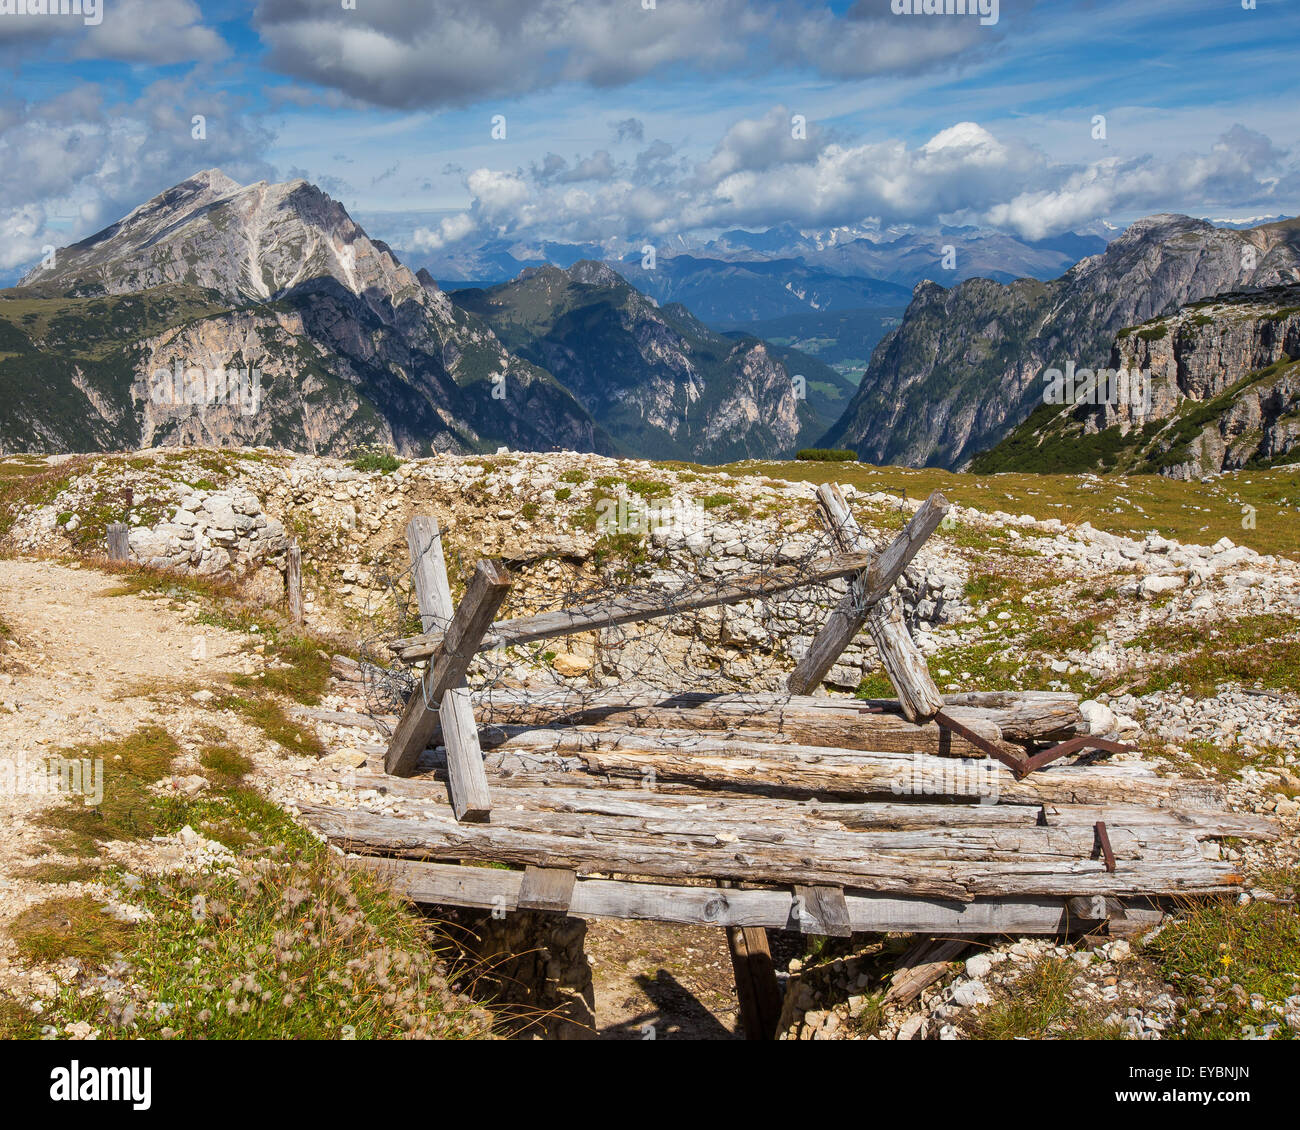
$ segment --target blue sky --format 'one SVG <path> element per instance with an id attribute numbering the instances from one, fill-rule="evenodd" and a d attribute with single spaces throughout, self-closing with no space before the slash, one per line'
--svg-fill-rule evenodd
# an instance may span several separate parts
<path id="1" fill-rule="evenodd" d="M 39 259 L 41 246 L 85 236 L 194 171 L 216 165 L 243 182 L 306 176 L 362 216 L 374 236 L 433 252 L 494 238 L 589 240 L 713 232 L 730 226 L 977 223 L 1035 239 L 1103 220 L 1119 225 L 1155 210 L 1237 218 L 1300 211 L 1300 116 L 1297 112 L 1298 0 L 1060 0 L 1002 0 L 992 25 L 970 15 L 896 14 L 890 0 L 653 0 L 407 0 L 260 0 L 102 0 L 101 21 L 7 12 L 20 0 L 0 0 L 0 186 L 0 271 Z M 491 137 L 493 115 L 505 116 L 505 139 Z M 206 117 L 206 137 L 192 137 L 195 114 Z M 795 115 L 806 119 L 806 137 L 793 137 Z"/>

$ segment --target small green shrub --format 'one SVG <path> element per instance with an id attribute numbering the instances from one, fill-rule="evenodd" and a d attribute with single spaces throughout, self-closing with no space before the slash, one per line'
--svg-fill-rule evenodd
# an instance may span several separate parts
<path id="1" fill-rule="evenodd" d="M 857 453 L 853 451 L 844 449 L 826 449 L 810 448 L 801 450 L 796 453 L 796 459 L 802 461 L 837 462 L 857 461 Z"/>

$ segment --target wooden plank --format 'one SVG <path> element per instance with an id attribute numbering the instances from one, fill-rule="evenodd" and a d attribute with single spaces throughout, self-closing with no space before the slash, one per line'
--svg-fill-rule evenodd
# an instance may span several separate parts
<path id="1" fill-rule="evenodd" d="M 861 574 L 851 580 L 849 592 L 843 598 L 788 679 L 786 684 L 793 693 L 805 694 L 815 690 L 865 624 L 869 630 L 906 717 L 911 721 L 929 719 L 943 704 L 942 697 L 930 675 L 924 659 L 908 632 L 902 613 L 902 602 L 896 590 L 892 590 L 876 603 L 867 604 L 863 587 L 866 579 Z M 837 484 L 822 484 L 817 491 L 821 518 L 843 552 L 869 552 L 875 548 L 860 528 Z M 948 508 L 941 496 L 933 495 L 913 516 L 901 537 L 918 547 L 940 523 Z"/>
<path id="2" fill-rule="evenodd" d="M 1018 781 L 1008 768 L 988 760 L 963 760 L 909 751 L 859 750 L 756 740 L 753 734 L 734 738 L 665 731 L 606 735 L 532 731 L 512 737 L 488 754 L 493 773 L 548 774 L 569 770 L 570 777 L 553 776 L 555 783 L 641 781 L 651 774 L 659 787 L 673 782 L 699 789 L 791 797 L 804 795 L 845 799 L 885 799 L 890 797 L 963 798 L 1008 804 L 1126 804 L 1219 812 L 1226 808 L 1226 791 L 1214 781 L 1158 777 L 1149 767 L 1135 762 L 1081 767 L 1056 765 Z"/>
<path id="3" fill-rule="evenodd" d="M 106 527 L 108 556 L 110 560 L 125 562 L 129 560 L 129 528 L 125 523 L 111 523 Z"/>
<path id="4" fill-rule="evenodd" d="M 286 567 L 286 588 L 288 609 L 291 622 L 299 625 L 303 622 L 302 582 L 301 565 L 301 549 L 298 542 L 295 538 L 290 543 L 287 550 Z"/>
<path id="5" fill-rule="evenodd" d="M 1194 841 L 1163 844 L 1156 830 L 1124 830 L 1132 838 L 1114 846 L 1122 861 L 1113 874 L 1091 859 L 1076 835 L 1061 836 L 1058 829 L 1039 829 L 1049 836 L 1034 843 L 1025 842 L 1025 829 L 993 849 L 987 836 L 964 842 L 965 830 L 897 834 L 756 828 L 746 837 L 734 829 L 694 834 L 687 828 L 657 830 L 592 817 L 500 812 L 491 827 L 455 821 L 434 811 L 405 818 L 301 803 L 302 817 L 322 834 L 349 851 L 419 859 L 472 859 L 651 877 L 838 886 L 895 895 L 908 894 L 965 901 L 981 897 L 1035 895 L 1159 895 L 1237 892 L 1243 878 L 1231 863 L 1202 860 Z"/>
<path id="6" fill-rule="evenodd" d="M 896 700 L 751 692 L 740 694 L 681 692 L 626 687 L 595 689 L 493 687 L 475 695 L 476 710 L 483 723 L 576 724 L 587 722 L 630 722 L 642 727 L 650 718 L 666 720 L 655 723 L 707 729 L 725 729 L 741 726 L 784 730 L 799 724 L 824 733 L 839 732 L 846 740 L 826 743 L 848 745 L 848 738 L 856 729 L 878 726 L 908 732 L 935 732 L 906 721 Z M 964 701 L 981 695 L 944 695 L 943 708 L 960 721 L 988 737 L 1031 743 L 1074 737 L 1084 726 L 1075 694 L 1053 692 L 1018 695 L 1001 692 L 988 694 L 986 703 Z"/>
<path id="7" fill-rule="evenodd" d="M 518 909 L 568 913 L 577 874 L 571 869 L 530 866 L 526 867 L 517 898 Z"/>
<path id="8" fill-rule="evenodd" d="M 737 992 L 743 1034 L 747 1041 L 771 1040 L 775 1038 L 782 1008 L 782 995 L 777 981 L 766 930 L 761 927 L 727 927 L 727 937 Z"/>
<path id="9" fill-rule="evenodd" d="M 794 915 L 791 894 L 786 890 L 726 888 L 578 877 L 568 907 L 571 917 L 658 921 L 705 926 L 758 926 L 774 929 L 790 929 Z M 1049 898 L 1015 898 L 961 902 L 910 897 L 887 897 L 850 891 L 844 894 L 851 929 L 860 933 L 992 934 L 1059 935 L 1067 926 L 1064 900 Z M 419 903 L 517 910 L 525 872 L 376 857 L 352 857 L 353 864 L 378 872 L 407 898 Z"/>
<path id="10" fill-rule="evenodd" d="M 796 885 L 794 889 L 798 907 L 797 917 L 801 932 L 825 936 L 844 937 L 850 936 L 853 932 L 843 890 L 837 887 L 822 885 Z"/>
<path id="11" fill-rule="evenodd" d="M 408 545 L 411 550 L 416 591 L 423 622 L 447 622 L 445 640 L 431 659 L 418 690 L 411 696 L 393 734 L 385 760 L 386 772 L 400 777 L 414 771 L 420 756 L 440 729 L 446 747 L 453 810 L 460 821 L 486 821 L 491 811 L 476 722 L 465 677 L 482 635 L 509 591 L 511 579 L 498 562 L 480 561 L 459 608 L 453 610 L 436 520 L 420 515 L 408 524 Z"/>
<path id="12" fill-rule="evenodd" d="M 585 918 L 619 918 L 705 925 L 759 925 L 771 928 L 789 928 L 793 909 L 789 893 L 781 891 L 670 885 L 634 881 L 579 878 L 575 886 L 569 914 Z M 1064 929 L 1064 904 L 1058 899 L 1006 899 L 962 903 L 914 898 L 892 898 L 848 892 L 845 900 L 855 932 L 1000 933 L 1054 934 Z M 516 908 L 524 872 L 372 857 L 356 857 L 354 863 L 380 872 L 408 897 L 421 903 Z"/>
<path id="13" fill-rule="evenodd" d="M 680 734 L 679 741 L 685 743 L 684 731 L 691 729 L 696 741 L 747 740 L 753 743 L 792 742 L 803 746 L 881 752 L 922 753 L 955 758 L 983 758 L 986 752 L 963 735 L 945 729 L 933 722 L 913 723 L 896 714 L 875 714 L 848 710 L 835 712 L 774 709 L 760 714 L 747 705 L 715 709 L 638 707 L 626 710 L 596 709 L 571 716 L 561 724 L 543 716 L 538 725 L 502 726 L 502 743 L 515 746 L 555 744 L 556 748 L 579 748 L 662 732 Z M 964 718 L 967 728 L 988 742 L 1004 747 L 1010 756 L 1023 755 L 1023 748 L 1003 743 L 999 726 L 983 717 Z"/>
<path id="14" fill-rule="evenodd" d="M 864 574 L 861 586 L 862 600 L 870 606 L 887 594 L 928 535 L 924 521 L 918 525 L 915 518 L 884 553 L 841 553 L 796 565 L 782 566 L 718 583 L 690 586 L 663 594 L 629 595 L 496 623 L 483 638 L 479 647 L 484 650 L 527 644 L 559 636 L 601 629 L 678 613 L 761 598 L 834 579 Z M 431 656 L 442 641 L 436 631 L 394 642 L 392 648 L 403 660 L 416 661 Z M 946 506 L 946 502 L 936 493 L 925 503 Z"/>

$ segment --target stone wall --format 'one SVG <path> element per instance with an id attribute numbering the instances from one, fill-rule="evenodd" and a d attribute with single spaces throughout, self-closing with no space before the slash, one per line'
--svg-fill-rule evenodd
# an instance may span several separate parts
<path id="1" fill-rule="evenodd" d="M 451 932 L 464 951 L 457 975 L 466 981 L 465 990 L 476 999 L 490 1005 L 506 1033 L 517 1038 L 568 1040 L 595 1038 L 593 975 L 585 952 L 586 924 L 583 920 L 547 912 L 515 911 L 496 918 L 491 912 L 441 907 L 434 910 L 438 918 L 454 925 Z"/>

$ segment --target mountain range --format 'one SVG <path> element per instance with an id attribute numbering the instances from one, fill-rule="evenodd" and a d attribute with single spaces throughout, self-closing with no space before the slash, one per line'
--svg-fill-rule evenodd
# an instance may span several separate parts
<path id="1" fill-rule="evenodd" d="M 566 271 L 553 266 L 525 269 L 516 280 L 485 289 L 464 289 L 451 294 L 455 304 L 486 322 L 502 342 L 517 355 L 550 372 L 583 402 L 621 448 L 647 457 L 720 462 L 778 452 L 788 454 L 817 437 L 844 408 L 854 388 L 836 372 L 812 359 L 743 334 L 728 337 L 708 328 L 680 303 L 661 306 L 604 263 L 582 260 Z"/>
<path id="2" fill-rule="evenodd" d="M 98 234 L 52 254 L 0 298 L 0 450 L 75 451 L 182 444 L 263 444 L 338 456 L 368 443 L 390 446 L 402 454 L 562 448 L 706 462 L 788 457 L 803 446 L 849 447 L 865 461 L 982 469 L 1128 468 L 1184 475 L 1281 459 L 1294 445 L 1295 288 L 1300 282 L 1300 220 L 1236 229 L 1167 213 L 1141 220 L 1054 278 L 971 278 L 947 288 L 924 278 L 909 295 L 893 282 L 807 265 L 814 253 L 846 271 L 858 269 L 883 233 L 728 232 L 712 241 L 710 255 L 764 255 L 752 261 L 673 254 L 652 265 L 584 259 L 525 268 L 506 282 L 445 292 L 426 269 L 411 271 L 384 242 L 369 238 L 340 204 L 306 181 L 244 185 L 211 169 L 166 190 Z M 1153 373 L 1157 417 L 1108 416 L 1110 405 L 1048 403 L 1042 378 L 1053 366 L 1099 367 L 1145 364 Z M 961 243 L 957 261 L 998 242 L 974 228 L 933 233 Z M 1094 245 L 1073 234 L 1023 251 L 1066 259 Z M 845 378 L 871 353 L 861 384 Z M 889 233 L 889 247 L 922 237 Z"/>
<path id="3" fill-rule="evenodd" d="M 1055 280 L 1020 279 L 1006 285 L 981 277 L 948 289 L 928 279 L 917 286 L 900 325 L 880 342 L 847 412 L 821 440 L 821 445 L 852 448 L 864 462 L 961 467 L 977 454 L 998 444 L 1044 402 L 1044 372 L 1071 362 L 1080 369 L 1105 367 L 1119 331 L 1174 312 L 1186 304 L 1231 292 L 1300 282 L 1300 221 L 1292 220 L 1241 230 L 1224 229 L 1186 216 L 1161 214 L 1134 223 L 1100 253 L 1083 259 Z"/>
<path id="4" fill-rule="evenodd" d="M 1077 396 L 1073 405 L 1041 405 L 1001 443 L 972 460 L 972 470 L 980 473 L 1017 470 L 1158 473 L 1184 480 L 1225 471 L 1295 461 L 1300 445 L 1300 284 L 1223 295 L 1182 306 L 1175 312 L 1119 332 L 1113 344 L 1107 370 L 1146 374 L 1140 385 L 1130 384 L 1130 396 Z"/>
<path id="5" fill-rule="evenodd" d="M 268 445 L 339 455 L 365 444 L 384 444 L 404 453 L 558 448 L 716 460 L 792 454 L 798 444 L 824 430 L 846 404 L 853 387 L 817 361 L 752 339 L 732 340 L 712 331 L 679 307 L 660 308 L 605 266 L 589 263 L 524 275 L 505 293 L 453 301 L 426 272 L 408 270 L 386 244 L 369 238 L 340 205 L 307 181 L 242 186 L 218 170 L 207 170 L 154 197 L 108 228 L 51 256 L 0 297 L 0 449 L 64 451 L 202 443 Z M 257 371 L 257 405 L 225 396 L 224 374 L 251 374 Z M 526 326 L 501 316 L 502 305 L 531 310 Z"/>

